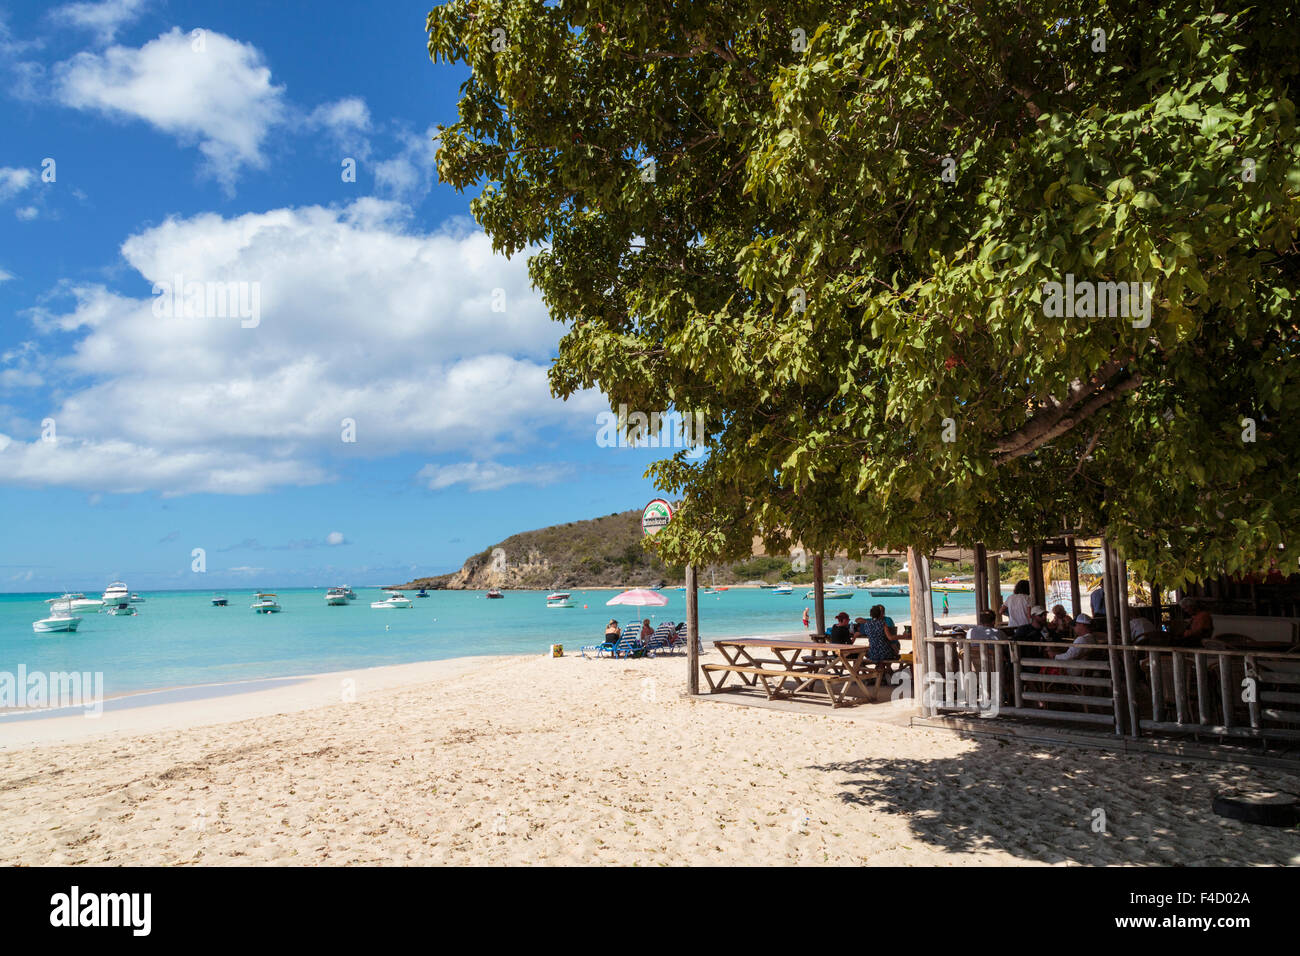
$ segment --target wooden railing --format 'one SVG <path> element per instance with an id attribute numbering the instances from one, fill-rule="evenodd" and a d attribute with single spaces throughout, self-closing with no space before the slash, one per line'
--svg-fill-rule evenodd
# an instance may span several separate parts
<path id="1" fill-rule="evenodd" d="M 1300 653 L 1103 644 L 1090 645 L 1084 657 L 1069 661 L 1054 660 L 1068 645 L 1062 643 L 985 640 L 945 636 L 927 640 L 925 670 L 921 684 L 923 713 L 975 712 L 985 717 L 1014 716 L 1110 725 L 1116 734 L 1191 733 L 1243 738 L 1300 740 Z"/>

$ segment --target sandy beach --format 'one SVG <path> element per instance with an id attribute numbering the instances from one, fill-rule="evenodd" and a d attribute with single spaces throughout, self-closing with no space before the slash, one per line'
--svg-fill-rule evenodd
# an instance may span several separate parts
<path id="1" fill-rule="evenodd" d="M 887 705 L 783 711 L 684 696 L 684 658 L 624 661 L 531 657 L 466 659 L 321 675 L 248 692 L 108 710 L 97 721 L 79 717 L 5 722 L 0 732 L 0 864 L 906 864 L 1292 864 L 1300 862 L 1300 834 L 1254 827 L 1216 817 L 1209 808 L 1215 790 L 1241 784 L 1300 790 L 1300 779 L 1277 772 L 958 736 L 950 732 L 907 726 L 908 709 Z"/>

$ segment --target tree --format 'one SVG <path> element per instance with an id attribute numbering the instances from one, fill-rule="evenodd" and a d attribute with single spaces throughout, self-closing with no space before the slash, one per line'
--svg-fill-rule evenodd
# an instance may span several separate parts
<path id="1" fill-rule="evenodd" d="M 1169 583 L 1213 571 L 1296 565 L 1300 549 L 1278 551 L 1300 524 L 1296 375 L 1296 238 L 1300 209 L 1300 150 L 1291 95 L 1298 65 L 1283 9 L 1242 3 L 1058 3 L 1049 14 L 1006 0 L 961 4 L 702 2 L 675 4 L 461 0 L 433 10 L 428 21 L 432 57 L 469 64 L 458 122 L 442 131 L 439 174 L 462 190 L 483 185 L 471 209 L 502 252 L 532 251 L 531 275 L 555 317 L 568 326 L 551 379 L 561 397 L 593 385 L 630 408 L 704 410 L 709 424 L 709 457 L 697 463 L 680 456 L 651 470 L 662 488 L 685 496 L 683 512 L 654 542 L 671 561 L 737 557 L 758 532 L 775 554 L 797 536 L 809 550 L 928 547 L 959 538 L 1001 545 L 1076 528 L 1107 532 L 1147 572 Z"/>

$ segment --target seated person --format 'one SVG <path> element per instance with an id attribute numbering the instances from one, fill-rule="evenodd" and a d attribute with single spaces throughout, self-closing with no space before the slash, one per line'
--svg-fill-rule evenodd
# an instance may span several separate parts
<path id="1" fill-rule="evenodd" d="M 1202 645 L 1204 641 L 1213 637 L 1214 627 L 1212 615 L 1196 598 L 1187 595 L 1179 603 L 1185 616 L 1190 617 L 1190 621 L 1186 626 L 1183 633 L 1177 642 L 1177 646 L 1197 647 Z"/>
<path id="2" fill-rule="evenodd" d="M 863 627 L 867 620 L 865 617 L 859 616 L 853 620 L 851 627 L 852 633 L 856 636 L 861 635 Z"/>
<path id="3" fill-rule="evenodd" d="M 648 618 L 643 620 L 642 626 L 639 637 L 639 641 L 643 644 L 647 643 L 654 634 L 655 629 Z"/>
<path id="4" fill-rule="evenodd" d="M 864 623 L 862 633 L 868 640 L 869 647 L 867 654 L 868 659 L 875 662 L 899 659 L 900 646 L 894 622 L 885 615 L 884 605 L 877 604 L 870 609 L 871 618 Z"/>
<path id="5" fill-rule="evenodd" d="M 617 620 L 611 619 L 606 628 L 604 634 L 605 643 L 616 643 L 620 636 L 621 630 Z"/>
<path id="6" fill-rule="evenodd" d="M 1068 649 L 1061 653 L 1054 655 L 1055 659 L 1059 661 L 1075 660 L 1085 656 L 1092 645 L 1106 643 L 1105 635 L 1097 633 L 1092 630 L 1092 620 L 1089 615 L 1080 613 L 1076 618 L 1074 624 L 1074 641 Z"/>
<path id="7" fill-rule="evenodd" d="M 1146 644 L 1158 644 L 1160 640 L 1159 633 L 1153 622 L 1144 618 L 1139 617 L 1130 621 L 1130 631 L 1132 643 L 1137 645 Z"/>
<path id="8" fill-rule="evenodd" d="M 1049 624 L 1049 629 L 1053 634 L 1055 639 L 1062 641 L 1071 641 L 1074 636 L 1074 629 L 1073 624 L 1063 605 L 1057 604 L 1051 609 L 1052 615 Z"/>
<path id="9" fill-rule="evenodd" d="M 968 638 L 974 640 L 1002 640 L 1004 636 L 994 625 L 998 616 L 991 610 L 984 610 L 978 616 L 978 624 L 970 629 L 967 633 Z"/>
<path id="10" fill-rule="evenodd" d="M 1028 611 L 1029 623 L 1016 628 L 1013 632 L 1012 639 L 1019 641 L 1050 641 L 1054 639 L 1048 627 L 1046 611 L 1042 606 L 1034 605 Z"/>
<path id="11" fill-rule="evenodd" d="M 845 612 L 840 612 L 836 617 L 836 623 L 830 628 L 829 641 L 834 644 L 852 644 L 854 639 L 853 633 L 849 625 L 849 615 Z"/>

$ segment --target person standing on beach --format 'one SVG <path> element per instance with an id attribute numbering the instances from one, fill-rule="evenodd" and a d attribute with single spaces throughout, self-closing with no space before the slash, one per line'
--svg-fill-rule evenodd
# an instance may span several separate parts
<path id="1" fill-rule="evenodd" d="M 949 616 L 949 601 L 947 592 L 943 592 L 942 609 L 942 616 Z"/>
<path id="2" fill-rule="evenodd" d="M 810 621 L 809 608 L 805 607 L 802 618 L 802 623 L 805 628 L 810 627 Z"/>

